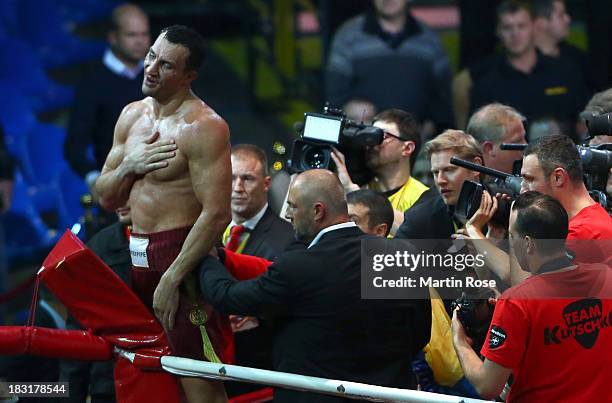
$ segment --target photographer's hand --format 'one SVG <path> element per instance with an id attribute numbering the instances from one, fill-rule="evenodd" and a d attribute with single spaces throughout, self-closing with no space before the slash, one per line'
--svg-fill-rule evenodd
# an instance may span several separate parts
<path id="1" fill-rule="evenodd" d="M 345 193 L 349 193 L 356 190 L 359 190 L 360 188 L 357 184 L 353 183 L 351 178 L 348 172 L 345 161 L 345 155 L 336 148 L 332 146 L 332 152 L 331 156 L 335 164 L 338 177 L 343 186 Z"/>
<path id="2" fill-rule="evenodd" d="M 460 308 L 458 305 L 453 312 L 453 314 L 451 326 L 453 338 L 453 342 L 455 346 L 464 346 L 466 345 L 471 348 L 472 342 L 471 338 L 468 337 L 465 331 L 465 329 L 459 318 L 458 313 Z"/>
<path id="3" fill-rule="evenodd" d="M 452 324 L 453 344 L 466 379 L 473 385 L 480 396 L 484 399 L 490 400 L 498 396 L 511 373 L 513 369 L 504 367 L 488 359 L 483 362 L 471 346 L 471 341 L 467 336 L 463 326 L 458 317 L 458 312 L 459 306 L 453 313 Z"/>
<path id="4" fill-rule="evenodd" d="M 480 207 L 468 221 L 465 225 L 467 235 L 471 237 L 474 233 L 480 237 L 483 227 L 490 221 L 497 209 L 498 203 L 496 198 L 491 196 L 487 191 L 483 191 L 481 201 Z"/>

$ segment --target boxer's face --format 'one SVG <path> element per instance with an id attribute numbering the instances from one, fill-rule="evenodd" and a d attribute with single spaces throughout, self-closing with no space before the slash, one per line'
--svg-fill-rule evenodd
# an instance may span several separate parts
<path id="1" fill-rule="evenodd" d="M 191 83 L 198 74 L 194 71 L 189 71 L 185 69 L 187 58 L 189 54 L 189 50 L 185 47 L 179 44 L 171 43 L 161 34 L 150 49 L 145 59 L 144 68 L 144 79 L 142 87 L 143 94 L 162 101 L 168 99 L 178 92 L 189 88 Z"/>

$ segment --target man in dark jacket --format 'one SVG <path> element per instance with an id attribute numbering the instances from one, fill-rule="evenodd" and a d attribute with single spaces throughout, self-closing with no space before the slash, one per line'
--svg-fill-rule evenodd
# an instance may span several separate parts
<path id="1" fill-rule="evenodd" d="M 366 236 L 349 218 L 343 187 L 336 176 L 328 170 L 308 170 L 296 178 L 289 191 L 287 217 L 292 222 L 296 237 L 308 243 L 308 248 L 288 251 L 280 255 L 264 274 L 251 280 L 237 282 L 217 259 L 210 257 L 204 261 L 201 271 L 201 284 L 204 294 L 215 308 L 230 313 L 273 317 L 278 325 L 274 336 L 274 369 L 279 371 L 401 388 L 415 388 L 416 384 L 410 361 L 429 340 L 431 324 L 431 307 L 429 299 L 395 300 L 367 300 L 361 298 L 360 254 L 362 241 Z M 301 392 L 278 389 L 275 394 L 275 402 L 338 402 L 342 398 L 315 396 Z"/>

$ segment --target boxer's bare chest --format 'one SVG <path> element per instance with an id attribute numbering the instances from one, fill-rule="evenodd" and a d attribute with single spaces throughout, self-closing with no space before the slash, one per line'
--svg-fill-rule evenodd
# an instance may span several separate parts
<path id="1" fill-rule="evenodd" d="M 176 156 L 167 160 L 169 164 L 168 166 L 148 173 L 143 179 L 154 182 L 167 182 L 188 177 L 188 162 L 182 148 L 182 134 L 185 129 L 185 123 L 178 117 L 173 116 L 157 119 L 146 113 L 132 126 L 129 132 L 126 143 L 126 153 L 138 144 L 148 141 L 153 133 L 159 132 L 159 137 L 156 141 L 174 140 L 178 147 L 176 151 Z"/>

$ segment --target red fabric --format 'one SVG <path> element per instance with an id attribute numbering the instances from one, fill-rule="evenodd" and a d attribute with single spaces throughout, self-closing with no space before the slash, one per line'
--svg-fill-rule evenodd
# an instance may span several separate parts
<path id="1" fill-rule="evenodd" d="M 115 392 L 117 403 L 180 403 L 180 390 L 176 378 L 167 372 L 151 371 L 137 367 L 124 358 L 117 358 L 114 369 L 115 379 Z"/>
<path id="2" fill-rule="evenodd" d="M 245 232 L 246 228 L 244 225 L 234 225 L 230 230 L 230 236 L 228 241 L 226 245 L 226 249 L 235 252 L 238 248 L 240 244 L 240 236 Z"/>
<path id="3" fill-rule="evenodd" d="M 123 281 L 95 255 L 88 249 L 70 231 L 66 232 L 47 257 L 39 274 L 42 280 L 81 324 L 111 343 L 120 347 L 143 355 L 160 357 L 170 352 L 165 333 L 155 318 Z M 115 368 L 115 385 L 117 401 L 121 403 L 134 403 L 155 401 L 171 403 L 181 401 L 176 378 L 169 373 L 144 371 L 123 359 L 119 359 Z M 149 360 L 146 365 L 152 365 Z"/>
<path id="4" fill-rule="evenodd" d="M 254 278 L 264 273 L 272 262 L 263 258 L 254 256 L 239 254 L 225 249 L 224 265 L 233 277 L 240 281 Z"/>
<path id="5" fill-rule="evenodd" d="M 508 398 L 508 402 L 575 402 L 605 401 L 610 395 L 612 352 L 612 271 L 603 265 L 585 265 L 573 270 L 535 275 L 505 292 L 498 300 L 487 338 L 481 352 L 488 359 L 513 371 L 514 381 Z"/>
<path id="6" fill-rule="evenodd" d="M 149 241 L 147 249 L 148 268 L 133 267 L 131 272 L 132 288 L 148 308 L 152 310 L 153 294 L 162 275 L 177 257 L 181 250 L 183 243 L 191 228 L 187 227 L 150 234 L 142 234 L 132 233 L 131 236 L 135 238 L 147 238 Z M 201 360 L 206 360 L 203 354 L 202 336 L 199 327 L 191 323 L 189 319 L 189 313 L 193 309 L 194 303 L 187 294 L 183 286 L 181 286 L 179 298 L 179 305 L 173 330 L 168 333 L 169 342 L 174 355 Z M 210 305 L 205 303 L 200 294 L 197 298 L 198 305 L 205 310 L 209 318 L 205 326 L 215 351 L 223 363 L 233 363 L 234 357 L 234 341 L 228 316 L 219 313 Z M 193 279 L 197 290 L 197 280 Z"/>
<path id="7" fill-rule="evenodd" d="M 79 239 L 67 231 L 47 257 L 39 274 L 41 279 L 69 310 L 81 325 L 123 349 L 132 350 L 143 348 L 152 348 L 161 355 L 170 353 L 166 337 L 162 328 L 155 318 L 125 283 L 92 252 L 83 245 Z"/>
<path id="8" fill-rule="evenodd" d="M 569 220 L 568 235 L 566 244 L 569 249 L 576 253 L 575 261 L 585 263 L 612 263 L 612 219 L 603 207 L 596 203 L 592 205 L 584 208 Z"/>

